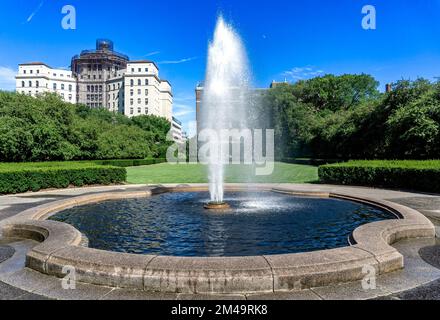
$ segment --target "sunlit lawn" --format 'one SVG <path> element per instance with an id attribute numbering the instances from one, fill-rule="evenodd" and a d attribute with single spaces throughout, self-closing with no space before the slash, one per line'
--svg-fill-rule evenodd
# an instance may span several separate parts
<path id="1" fill-rule="evenodd" d="M 189 164 L 173 165 L 166 163 L 164 164 L 127 168 L 128 174 L 128 182 L 134 184 L 150 184 L 195 183 L 207 183 L 207 167 L 199 164 Z M 280 163 L 276 163 L 273 174 L 268 176 L 256 176 L 254 167 L 242 165 L 231 165 L 226 167 L 225 175 L 227 183 L 243 183 L 247 182 L 264 183 L 309 183 L 318 181 L 318 168 L 313 166 Z"/>

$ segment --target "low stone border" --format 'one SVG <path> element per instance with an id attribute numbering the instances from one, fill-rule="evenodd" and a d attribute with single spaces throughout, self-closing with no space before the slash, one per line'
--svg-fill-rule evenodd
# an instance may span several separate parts
<path id="1" fill-rule="evenodd" d="M 403 256 L 390 245 L 399 240 L 413 238 L 435 237 L 435 226 L 424 216 L 415 210 L 388 201 L 355 197 L 345 194 L 296 191 L 289 187 L 278 188 L 259 186 L 254 187 L 235 185 L 227 185 L 227 191 L 247 191 L 252 190 L 281 192 L 295 195 L 337 198 L 365 203 L 383 208 L 397 214 L 401 219 L 372 223 L 360 227 L 353 232 L 350 247 L 306 253 L 264 256 L 220 258 L 192 258 L 126 254 L 103 251 L 84 247 L 81 233 L 73 227 L 63 223 L 45 220 L 62 210 L 75 206 L 110 200 L 146 197 L 167 192 L 207 191 L 207 186 L 158 187 L 144 192 L 120 192 L 95 194 L 54 202 L 27 210 L 12 218 L 0 223 L 0 231 L 4 237 L 19 237 L 37 240 L 41 243 L 27 254 L 26 266 L 47 275 L 64 278 L 63 269 L 67 265 L 75 268 L 78 282 L 124 288 L 138 289 L 151 292 L 188 293 L 194 294 L 213 293 L 222 294 L 279 292 L 305 289 L 361 280 L 365 277 L 364 267 L 373 267 L 379 275 L 402 269 L 404 265 Z"/>

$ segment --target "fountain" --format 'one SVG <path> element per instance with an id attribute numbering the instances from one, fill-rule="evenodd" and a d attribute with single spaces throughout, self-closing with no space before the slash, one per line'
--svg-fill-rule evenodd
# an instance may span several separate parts
<path id="1" fill-rule="evenodd" d="M 233 28 L 220 16 L 217 22 L 213 40 L 209 46 L 207 70 L 202 105 L 202 117 L 203 129 L 210 132 L 208 143 L 211 145 L 211 149 L 205 160 L 209 165 L 209 188 L 212 201 L 205 206 L 206 209 L 224 209 L 229 207 L 224 201 L 224 165 L 229 163 L 229 139 L 226 141 L 222 140 L 222 130 L 240 129 L 246 128 L 246 109 L 248 105 L 249 71 L 246 53 L 240 38 Z"/>

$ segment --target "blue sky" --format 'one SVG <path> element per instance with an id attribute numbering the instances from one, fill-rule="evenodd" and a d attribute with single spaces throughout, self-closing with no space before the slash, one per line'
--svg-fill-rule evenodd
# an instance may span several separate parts
<path id="1" fill-rule="evenodd" d="M 187 126 L 195 117 L 195 105 L 194 90 L 196 83 L 204 78 L 208 42 L 211 38 L 218 13 L 222 12 L 226 20 L 232 23 L 241 35 L 247 48 L 256 87 L 267 87 L 272 80 L 283 80 L 294 81 L 320 74 L 369 73 L 376 77 L 384 87 L 385 83 L 404 78 L 414 79 L 420 76 L 432 79 L 440 75 L 440 0 L 248 0 L 165 0 L 161 1 L 139 0 L 112 1 L 96 0 L 0 0 L 0 89 L 14 89 L 13 77 L 19 63 L 30 61 L 42 61 L 54 67 L 68 67 L 72 56 L 82 50 L 94 48 L 96 38 L 109 38 L 114 41 L 116 50 L 129 55 L 131 59 L 152 59 L 160 65 L 160 76 L 172 82 L 175 98 L 175 113 Z M 65 30 L 61 28 L 61 8 L 68 3 L 77 9 L 77 30 Z M 375 5 L 377 12 L 377 29 L 367 31 L 361 27 L 362 16 L 361 10 L 364 5 Z"/>

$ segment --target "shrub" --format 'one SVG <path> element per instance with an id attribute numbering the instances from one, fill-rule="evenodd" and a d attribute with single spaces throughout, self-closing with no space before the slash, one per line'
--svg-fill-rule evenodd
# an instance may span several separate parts
<path id="1" fill-rule="evenodd" d="M 126 160 L 106 160 L 94 161 L 94 163 L 101 165 L 105 165 L 118 167 L 122 167 L 124 168 L 129 167 L 144 166 L 158 164 L 163 163 L 167 161 L 166 159 L 128 159 Z"/>
<path id="2" fill-rule="evenodd" d="M 320 181 L 323 183 L 349 185 L 357 185 L 366 186 L 416 190 L 420 191 L 440 193 L 440 160 L 424 161 L 384 161 L 376 160 L 374 161 L 352 161 L 345 163 L 326 165 L 319 167 L 319 173 Z"/>
<path id="3" fill-rule="evenodd" d="M 49 188 L 66 188 L 70 186 L 75 186 L 80 187 L 86 185 L 107 185 L 115 183 L 120 183 L 126 181 L 126 170 L 122 168 L 98 165 L 93 163 L 81 162 L 50 162 L 48 163 L 4 163 L 0 164 L 0 194 L 9 194 L 20 193 L 30 191 L 37 191 Z"/>

